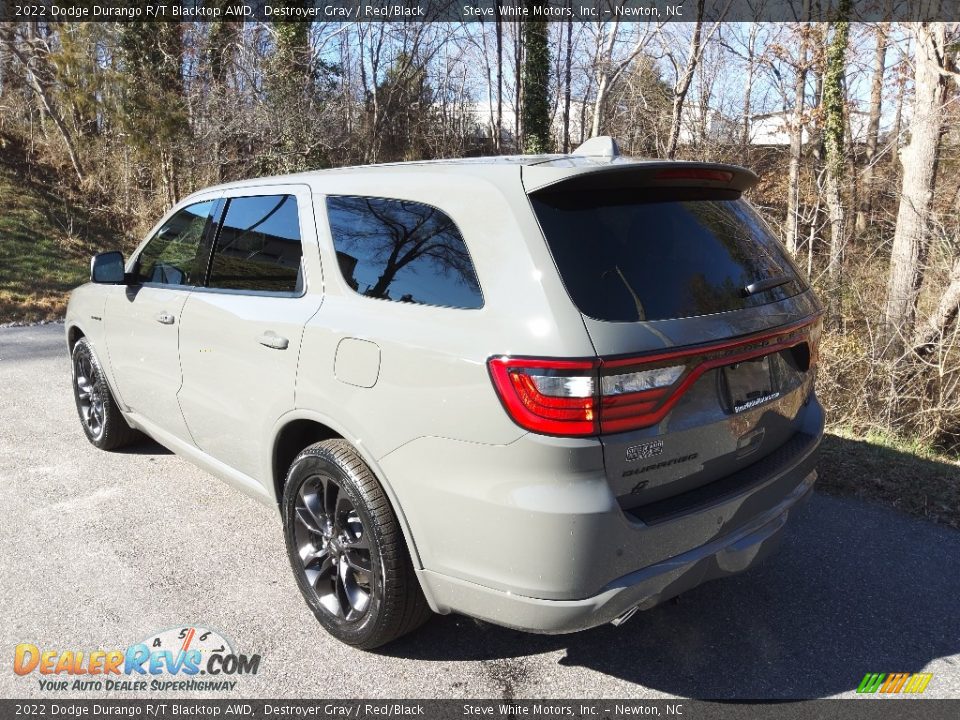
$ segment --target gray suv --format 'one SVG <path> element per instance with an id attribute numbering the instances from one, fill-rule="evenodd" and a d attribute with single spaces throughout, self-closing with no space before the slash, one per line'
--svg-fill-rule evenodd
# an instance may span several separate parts
<path id="1" fill-rule="evenodd" d="M 824 413 L 813 392 L 822 307 L 779 243 L 741 194 L 757 180 L 747 169 L 724 165 L 621 158 L 610 139 L 594 139 L 571 155 L 484 158 L 348 168 L 231 183 L 198 192 L 173 207 L 126 262 L 117 251 L 93 258 L 90 282 L 73 292 L 66 321 L 77 409 L 86 435 L 97 448 L 114 449 L 146 435 L 280 512 L 291 566 L 308 605 L 335 638 L 370 649 L 415 629 L 433 613 L 456 612 L 532 632 L 563 633 L 623 620 L 712 578 L 742 571 L 772 552 L 788 518 L 812 490 Z"/>

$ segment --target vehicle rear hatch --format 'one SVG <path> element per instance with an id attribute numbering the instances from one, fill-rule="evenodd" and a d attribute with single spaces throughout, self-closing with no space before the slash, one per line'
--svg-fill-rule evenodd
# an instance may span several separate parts
<path id="1" fill-rule="evenodd" d="M 740 196 L 757 178 L 744 168 L 714 164 L 572 159 L 523 168 L 524 184 L 563 283 L 579 311 L 599 357 L 599 423 L 607 476 L 623 507 L 649 523 L 671 516 L 690 503 L 708 501 L 712 494 L 735 490 L 738 483 L 749 483 L 766 457 L 781 463 L 814 439 L 803 434 L 804 414 L 813 386 L 820 308 L 802 276 L 755 210 Z"/>

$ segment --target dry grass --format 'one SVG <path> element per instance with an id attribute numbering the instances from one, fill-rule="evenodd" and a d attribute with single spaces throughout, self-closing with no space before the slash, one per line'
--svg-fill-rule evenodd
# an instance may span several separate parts
<path id="1" fill-rule="evenodd" d="M 64 315 L 68 296 L 67 292 L 52 291 L 43 293 L 21 294 L 5 290 L 0 290 L 0 324 L 15 322 L 29 323 L 43 321 L 51 321 L 61 319 Z"/>
<path id="2" fill-rule="evenodd" d="M 825 436 L 821 449 L 818 490 L 833 495 L 851 497 L 882 503 L 914 516 L 960 529 L 960 460 L 937 453 L 919 444 L 907 442 L 876 432 L 868 433 L 866 437 L 857 437 L 843 428 L 833 430 Z"/>
<path id="3" fill-rule="evenodd" d="M 0 214 L 0 323 L 51 320 L 62 316 L 69 292 L 88 278 L 90 255 L 111 244 L 111 234 L 103 223 L 79 206 L 67 193 L 56 190 L 55 186 L 28 177 L 21 163 L 15 162 L 8 153 L 0 153 L 0 195 L 3 199 L 3 210 Z"/>

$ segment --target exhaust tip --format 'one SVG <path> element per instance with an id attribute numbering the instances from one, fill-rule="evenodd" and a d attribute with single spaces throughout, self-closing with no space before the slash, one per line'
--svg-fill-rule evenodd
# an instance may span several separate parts
<path id="1" fill-rule="evenodd" d="M 636 605 L 626 611 L 612 620 L 610 624 L 616 627 L 623 625 L 635 615 L 639 609 L 639 605 Z"/>

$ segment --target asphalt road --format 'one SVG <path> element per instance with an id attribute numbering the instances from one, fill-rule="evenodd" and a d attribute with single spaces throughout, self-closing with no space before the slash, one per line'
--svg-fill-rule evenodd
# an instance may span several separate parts
<path id="1" fill-rule="evenodd" d="M 960 533 L 863 503 L 816 496 L 797 518 L 780 553 L 750 573 L 705 585 L 673 602 L 636 616 L 621 628 L 607 627 L 571 636 L 532 636 L 453 616 L 435 618 L 423 630 L 375 654 L 356 651 L 335 642 L 321 630 L 301 600 L 288 567 L 277 515 L 152 443 L 126 453 L 101 453 L 88 444 L 75 417 L 62 325 L 0 330 L 0 697 L 40 696 L 36 674 L 20 678 L 12 672 L 14 646 L 25 641 L 50 649 L 123 648 L 167 627 L 201 625 L 221 631 L 239 652 L 261 654 L 260 673 L 240 679 L 234 697 L 630 697 L 783 698 L 851 695 L 866 672 L 933 672 L 926 696 L 960 697 Z"/>

